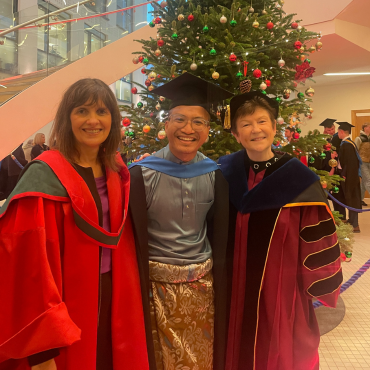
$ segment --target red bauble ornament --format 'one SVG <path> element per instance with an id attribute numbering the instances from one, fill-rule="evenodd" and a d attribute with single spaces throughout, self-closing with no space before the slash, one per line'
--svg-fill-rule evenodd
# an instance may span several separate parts
<path id="1" fill-rule="evenodd" d="M 325 146 L 324 144 L 324 149 L 327 151 L 331 150 L 331 144 L 326 144 Z"/>
<path id="2" fill-rule="evenodd" d="M 267 29 L 271 30 L 274 26 L 274 25 L 271 21 L 269 22 L 268 22 L 266 26 L 267 28 Z"/>
<path id="3" fill-rule="evenodd" d="M 266 85 L 269 87 L 271 86 L 271 81 L 269 80 L 265 80 Z"/>
<path id="4" fill-rule="evenodd" d="M 142 63 L 144 59 L 144 57 L 142 56 L 139 57 L 139 62 Z"/>
<path id="5" fill-rule="evenodd" d="M 291 25 L 291 28 L 296 29 L 298 28 L 298 23 L 297 22 L 293 22 Z"/>
<path id="6" fill-rule="evenodd" d="M 159 47 L 163 47 L 165 44 L 164 40 L 163 39 L 159 39 L 157 42 L 157 44 Z"/>
<path id="7" fill-rule="evenodd" d="M 294 133 L 293 136 L 294 139 L 299 139 L 300 135 L 298 133 Z"/>
<path id="8" fill-rule="evenodd" d="M 229 57 L 229 59 L 231 62 L 235 62 L 237 60 L 237 56 L 233 53 L 231 53 Z"/>
<path id="9" fill-rule="evenodd" d="M 280 141 L 277 141 L 275 144 L 275 146 L 279 146 L 280 145 Z"/>
<path id="10" fill-rule="evenodd" d="M 138 88 L 134 87 L 131 89 L 131 93 L 133 94 L 137 94 L 137 89 Z"/>
<path id="11" fill-rule="evenodd" d="M 130 126 L 131 122 L 129 118 L 125 117 L 122 121 L 123 126 L 127 127 Z"/>
<path id="12" fill-rule="evenodd" d="M 255 69 L 253 72 L 253 76 L 256 78 L 260 78 L 262 75 L 262 73 L 260 69 Z"/>
<path id="13" fill-rule="evenodd" d="M 151 82 L 148 78 L 145 82 L 145 84 L 148 88 L 151 84 Z"/>
<path id="14" fill-rule="evenodd" d="M 146 74 L 146 69 L 144 68 L 142 68 L 141 71 L 142 74 Z"/>
<path id="15" fill-rule="evenodd" d="M 187 18 L 189 22 L 191 22 L 195 19 L 194 15 L 190 14 Z"/>
<path id="16" fill-rule="evenodd" d="M 161 76 L 160 74 L 157 74 L 157 77 L 158 79 L 162 77 Z"/>
<path id="17" fill-rule="evenodd" d="M 160 24 L 162 21 L 163 20 L 159 17 L 158 17 L 154 19 L 154 23 L 156 24 Z"/>
<path id="18" fill-rule="evenodd" d="M 300 41 L 296 41 L 294 44 L 294 48 L 298 50 L 299 49 L 302 47 L 302 43 Z"/>

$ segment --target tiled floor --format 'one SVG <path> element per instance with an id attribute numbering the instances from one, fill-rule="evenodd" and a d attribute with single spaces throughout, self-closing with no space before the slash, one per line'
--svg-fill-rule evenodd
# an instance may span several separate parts
<path id="1" fill-rule="evenodd" d="M 370 369 L 370 269 L 342 294 L 346 309 L 345 317 L 338 327 L 321 337 L 320 350 L 320 370 L 335 370 Z M 370 212 L 359 214 L 359 222 L 361 230 L 361 234 L 355 234 L 355 242 L 352 261 L 349 263 L 343 263 L 344 281 L 346 281 L 366 262 L 370 259 Z M 370 198 L 365 200 L 370 206 Z"/>

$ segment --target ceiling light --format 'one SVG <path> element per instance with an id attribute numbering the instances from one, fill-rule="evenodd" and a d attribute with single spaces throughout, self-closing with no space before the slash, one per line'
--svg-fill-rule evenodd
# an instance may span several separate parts
<path id="1" fill-rule="evenodd" d="M 343 76 L 360 75 L 370 75 L 370 72 L 354 72 L 350 73 L 326 73 L 323 75 L 328 76 Z"/>

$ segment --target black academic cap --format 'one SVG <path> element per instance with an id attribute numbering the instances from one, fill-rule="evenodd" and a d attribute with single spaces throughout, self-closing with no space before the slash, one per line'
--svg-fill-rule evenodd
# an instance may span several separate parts
<path id="1" fill-rule="evenodd" d="M 321 126 L 322 126 L 326 128 L 331 128 L 336 121 L 336 119 L 332 119 L 328 118 L 323 121 L 323 122 L 318 125 Z"/>
<path id="2" fill-rule="evenodd" d="M 239 95 L 235 96 L 231 99 L 230 104 L 230 114 L 231 122 L 232 122 L 239 107 L 243 105 L 246 102 L 253 99 L 255 97 L 259 97 L 265 100 L 271 107 L 275 109 L 275 118 L 279 117 L 278 116 L 279 110 L 279 103 L 274 99 L 270 98 L 259 91 L 252 91 Z"/>
<path id="3" fill-rule="evenodd" d="M 349 132 L 350 134 L 351 132 L 351 128 L 355 126 L 347 122 L 337 122 L 335 123 L 339 125 L 338 129 L 341 129 Z"/>
<path id="4" fill-rule="evenodd" d="M 212 103 L 222 103 L 222 101 L 233 96 L 233 94 L 226 90 L 214 84 L 186 72 L 167 83 L 152 90 L 152 93 L 159 95 L 172 100 L 170 109 L 183 105 L 188 106 L 200 106 L 209 111 L 210 107 Z"/>

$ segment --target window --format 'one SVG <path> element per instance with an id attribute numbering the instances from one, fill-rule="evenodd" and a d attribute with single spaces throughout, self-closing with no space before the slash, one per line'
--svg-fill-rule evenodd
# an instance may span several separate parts
<path id="1" fill-rule="evenodd" d="M 121 28 L 125 31 L 132 32 L 132 10 L 127 10 L 120 13 L 116 13 L 116 22 L 117 26 Z M 117 9 L 123 9 L 128 7 L 132 5 L 132 1 L 130 0 L 117 0 Z"/>
<path id="2" fill-rule="evenodd" d="M 122 78 L 118 81 L 116 81 L 116 98 L 121 101 L 129 102 L 130 103 L 132 102 L 131 85 L 131 75 L 129 75 Z"/>
<path id="3" fill-rule="evenodd" d="M 104 42 L 106 39 L 106 35 L 98 31 L 86 24 L 83 26 L 85 27 L 84 36 L 84 56 L 85 56 L 97 50 L 98 50 L 104 46 Z"/>

